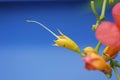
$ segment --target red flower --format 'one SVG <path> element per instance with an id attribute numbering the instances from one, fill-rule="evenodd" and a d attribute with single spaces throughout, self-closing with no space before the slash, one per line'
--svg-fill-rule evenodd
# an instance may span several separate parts
<path id="1" fill-rule="evenodd" d="M 91 52 L 87 53 L 86 54 L 86 55 L 83 59 L 83 60 L 85 63 L 85 65 L 86 69 L 91 70 L 98 70 L 106 74 L 111 74 L 112 70 L 110 65 L 100 56 L 95 53 Z"/>
<path id="2" fill-rule="evenodd" d="M 120 29 L 120 2 L 118 3 L 113 7 L 112 12 L 113 17 L 119 29 Z"/>
<path id="3" fill-rule="evenodd" d="M 118 28 L 114 23 L 110 22 L 104 22 L 100 24 L 96 31 L 96 37 L 99 41 L 108 46 L 110 46 L 115 47 L 120 46 L 120 32 Z"/>
<path id="4" fill-rule="evenodd" d="M 118 47 L 119 49 L 120 45 L 120 2 L 118 3 L 113 7 L 112 12 L 113 18 L 114 16 L 115 23 L 110 22 L 106 22 L 106 21 L 100 24 L 97 29 L 96 32 L 96 38 L 101 42 L 107 46 L 116 47 Z"/>

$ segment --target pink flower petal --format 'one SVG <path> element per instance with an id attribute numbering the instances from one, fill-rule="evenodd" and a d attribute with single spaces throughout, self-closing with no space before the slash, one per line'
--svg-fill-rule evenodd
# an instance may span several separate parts
<path id="1" fill-rule="evenodd" d="M 95 64 L 94 66 L 92 62 L 95 60 L 97 60 L 96 57 L 95 57 L 90 54 L 87 54 L 83 59 L 83 60 L 85 63 L 85 65 L 86 69 L 91 70 L 96 70 Z M 96 56 L 96 54 L 92 54 L 95 55 Z"/>
<path id="2" fill-rule="evenodd" d="M 118 3 L 113 7 L 112 12 L 113 17 L 116 23 L 120 30 L 120 2 Z"/>
<path id="3" fill-rule="evenodd" d="M 104 22 L 100 24 L 96 31 L 96 38 L 105 45 L 114 47 L 119 46 L 120 46 L 120 32 L 118 28 L 114 23 L 110 22 Z"/>

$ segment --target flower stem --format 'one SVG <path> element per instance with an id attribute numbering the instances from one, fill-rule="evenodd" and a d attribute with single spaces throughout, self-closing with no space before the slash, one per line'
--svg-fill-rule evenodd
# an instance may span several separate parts
<path id="1" fill-rule="evenodd" d="M 97 20 L 95 25 L 92 26 L 92 30 L 95 31 L 100 23 L 105 20 L 105 13 L 107 2 L 107 0 L 103 0 L 103 4 L 101 13 L 100 18 L 96 10 L 94 5 L 94 1 L 91 1 L 91 8 L 93 12 L 96 17 Z"/>
<path id="2" fill-rule="evenodd" d="M 91 1 L 91 8 L 96 17 L 97 20 L 99 20 L 99 16 L 95 8 L 94 1 Z"/>
<path id="3" fill-rule="evenodd" d="M 118 67 L 120 67 L 120 64 L 115 65 Z"/>
<path id="4" fill-rule="evenodd" d="M 115 73 L 118 80 L 120 80 L 120 77 L 116 67 L 114 66 L 113 65 L 113 69 Z"/>
<path id="5" fill-rule="evenodd" d="M 103 0 L 103 4 L 101 13 L 100 20 L 103 21 L 104 21 L 105 17 L 105 13 L 107 2 L 107 0 Z"/>
<path id="6" fill-rule="evenodd" d="M 101 45 L 101 41 L 100 43 L 99 41 L 95 49 L 98 53 L 99 50 Z"/>
<path id="7" fill-rule="evenodd" d="M 92 26 L 92 30 L 95 31 L 97 29 L 98 25 L 100 22 L 99 16 L 95 8 L 94 1 L 91 1 L 91 8 L 93 12 L 96 17 L 96 21 L 97 20 L 95 25 Z"/>
<path id="8" fill-rule="evenodd" d="M 116 66 L 115 64 L 117 63 L 112 59 L 111 61 L 111 65 L 114 71 L 117 78 L 117 80 L 120 80 L 120 76 Z"/>
<path id="9" fill-rule="evenodd" d="M 81 57 L 85 57 L 85 54 L 81 52 L 77 52 Z"/>

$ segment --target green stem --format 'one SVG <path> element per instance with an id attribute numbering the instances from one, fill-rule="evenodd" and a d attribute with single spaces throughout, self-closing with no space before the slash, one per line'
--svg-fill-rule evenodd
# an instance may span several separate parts
<path id="1" fill-rule="evenodd" d="M 116 67 L 120 67 L 120 65 L 116 60 L 114 63 Z"/>
<path id="2" fill-rule="evenodd" d="M 103 4 L 101 14 L 100 19 L 102 22 L 105 18 L 105 13 L 107 2 L 107 0 L 103 0 Z"/>
<path id="3" fill-rule="evenodd" d="M 91 1 L 91 8 L 96 17 L 97 20 L 99 20 L 99 16 L 95 8 L 94 1 Z"/>
<path id="4" fill-rule="evenodd" d="M 113 69 L 115 73 L 118 80 L 120 80 L 120 77 L 117 69 L 116 66 L 113 66 Z"/>
<path id="5" fill-rule="evenodd" d="M 111 61 L 111 65 L 114 71 L 117 78 L 117 80 L 120 80 L 120 76 L 116 66 L 115 64 L 117 63 L 112 59 Z"/>
<path id="6" fill-rule="evenodd" d="M 81 52 L 77 52 L 81 57 L 85 57 L 85 54 Z"/>
<path id="7" fill-rule="evenodd" d="M 92 30 L 95 31 L 100 23 L 105 20 L 105 13 L 107 2 L 107 0 L 103 0 L 103 4 L 101 13 L 100 18 L 96 10 L 94 5 L 94 1 L 91 1 L 91 8 L 93 12 L 96 17 L 97 20 L 95 25 L 92 26 Z"/>
<path id="8" fill-rule="evenodd" d="M 95 31 L 96 31 L 97 28 L 100 22 L 100 20 L 97 20 L 96 24 L 92 26 L 92 30 Z"/>
<path id="9" fill-rule="evenodd" d="M 120 64 L 115 65 L 118 67 L 120 67 Z"/>
<path id="10" fill-rule="evenodd" d="M 100 43 L 99 41 L 95 49 L 98 53 L 99 50 L 101 45 L 101 41 Z"/>
<path id="11" fill-rule="evenodd" d="M 95 25 L 92 26 L 92 30 L 95 31 L 97 29 L 98 25 L 100 22 L 99 16 L 95 8 L 94 1 L 91 1 L 91 8 L 93 12 L 96 17 L 97 21 Z"/>

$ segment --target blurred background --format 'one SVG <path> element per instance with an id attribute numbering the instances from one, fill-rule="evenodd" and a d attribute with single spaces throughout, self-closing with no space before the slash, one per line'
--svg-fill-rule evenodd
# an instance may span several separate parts
<path id="1" fill-rule="evenodd" d="M 54 36 L 44 29 L 37 24 L 33 23 L 27 23 L 26 20 L 30 19 L 38 21 L 44 24 L 45 25 L 54 32 L 59 35 L 57 29 L 60 29 L 64 34 L 68 36 L 76 42 L 82 50 L 87 46 L 90 46 L 95 47 L 97 43 L 97 41 L 95 37 L 95 33 L 91 29 L 92 25 L 96 23 L 96 19 L 90 8 L 90 1 L 88 0 L 72 0 L 68 1 L 60 0 L 56 1 L 44 0 L 0 0 L 0 80 L 107 80 L 107 79 L 103 73 L 96 71 L 89 71 L 84 68 L 84 64 L 81 57 L 77 54 L 73 52 L 66 49 L 52 46 L 55 43 L 52 41 L 57 39 Z M 113 19 L 111 13 L 111 7 L 107 8 L 106 15 L 106 20 L 112 21 L 113 23 Z M 113 75 L 111 79 L 108 80 L 117 80 L 113 72 Z M 98 12 L 100 12 L 101 8 L 98 8 Z"/>

